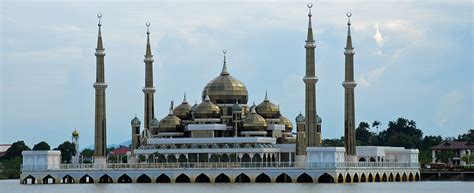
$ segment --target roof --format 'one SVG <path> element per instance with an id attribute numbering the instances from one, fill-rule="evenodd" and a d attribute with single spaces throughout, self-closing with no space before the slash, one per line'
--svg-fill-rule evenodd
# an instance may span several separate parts
<path id="1" fill-rule="evenodd" d="M 0 144 L 0 152 L 6 152 L 11 146 L 11 144 Z"/>
<path id="2" fill-rule="evenodd" d="M 127 154 L 128 151 L 129 153 L 129 148 L 127 147 L 124 147 L 116 149 L 111 152 L 112 155 L 123 155 Z"/>
<path id="3" fill-rule="evenodd" d="M 438 145 L 432 147 L 429 149 L 436 150 L 454 150 L 465 149 L 469 149 L 474 150 L 474 143 L 471 143 L 466 141 L 460 142 L 450 141 L 446 141 Z"/>

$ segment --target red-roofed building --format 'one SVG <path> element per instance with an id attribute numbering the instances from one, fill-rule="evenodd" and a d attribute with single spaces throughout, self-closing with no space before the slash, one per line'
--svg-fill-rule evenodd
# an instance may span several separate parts
<path id="1" fill-rule="evenodd" d="M 109 161 L 119 163 L 127 163 L 128 158 L 131 154 L 130 149 L 127 147 L 120 147 L 122 148 L 118 148 L 112 151 L 108 157 L 109 157 Z M 111 158 L 112 157 L 114 158 Z"/>
<path id="2" fill-rule="evenodd" d="M 474 143 L 468 142 L 462 142 L 446 141 L 429 149 L 433 150 L 432 151 L 432 162 L 435 163 L 443 163 L 437 157 L 438 154 L 444 152 L 448 151 L 452 151 L 455 155 L 449 160 L 447 164 L 458 166 L 465 166 L 469 164 L 462 160 L 463 155 L 464 156 L 468 156 L 473 155 L 474 147 Z"/>

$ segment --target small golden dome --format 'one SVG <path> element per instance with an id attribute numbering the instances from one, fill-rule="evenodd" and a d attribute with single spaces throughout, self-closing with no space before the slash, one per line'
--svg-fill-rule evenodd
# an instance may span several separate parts
<path id="1" fill-rule="evenodd" d="M 267 93 L 265 93 L 265 98 L 263 102 L 259 104 L 256 108 L 257 113 L 264 117 L 266 119 L 270 118 L 271 119 L 277 119 L 279 118 L 281 114 L 280 113 L 279 107 L 273 103 L 268 99 Z"/>
<path id="2" fill-rule="evenodd" d="M 208 95 L 211 101 L 215 104 L 234 104 L 237 100 L 241 104 L 246 104 L 248 100 L 248 93 L 247 89 L 244 84 L 240 81 L 231 76 L 227 70 L 225 59 L 224 56 L 224 63 L 222 71 L 220 75 L 208 83 L 205 87 L 202 92 L 202 97 L 203 99 Z"/>
<path id="3" fill-rule="evenodd" d="M 280 124 L 286 125 L 285 126 L 285 132 L 291 132 L 292 130 L 292 122 L 286 117 L 282 115 L 278 118 L 280 119 Z"/>
<path id="4" fill-rule="evenodd" d="M 72 132 L 72 136 L 75 137 L 79 137 L 79 133 L 76 129 Z"/>
<path id="5" fill-rule="evenodd" d="M 267 123 L 265 119 L 263 117 L 256 113 L 255 109 L 256 108 L 252 106 L 250 110 L 250 114 L 247 115 L 243 122 L 243 131 L 265 131 L 267 128 Z"/>
<path id="6" fill-rule="evenodd" d="M 167 116 L 160 120 L 158 128 L 158 132 L 180 132 L 184 131 L 181 129 L 183 128 L 181 119 L 173 114 L 172 108 L 170 108 L 170 112 Z"/>
<path id="7" fill-rule="evenodd" d="M 193 111 L 194 118 L 220 118 L 220 108 L 216 105 L 210 101 L 209 96 L 206 96 L 203 102 L 198 105 Z"/>
<path id="8" fill-rule="evenodd" d="M 184 96 L 183 102 L 179 105 L 173 110 L 173 114 L 179 118 L 184 120 L 189 119 L 191 118 L 191 114 L 192 106 L 187 102 L 186 97 L 186 93 Z"/>

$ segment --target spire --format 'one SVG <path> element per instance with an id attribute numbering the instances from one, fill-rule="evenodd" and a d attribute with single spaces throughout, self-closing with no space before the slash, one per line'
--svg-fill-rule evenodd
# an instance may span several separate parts
<path id="1" fill-rule="evenodd" d="M 183 100 L 182 103 L 184 104 L 189 102 L 187 102 L 186 93 L 184 93 L 184 94 Z"/>
<path id="2" fill-rule="evenodd" d="M 98 54 L 98 51 L 103 51 L 104 49 L 102 40 L 101 27 L 102 26 L 101 22 L 102 14 L 100 13 L 97 14 L 98 20 L 98 37 L 97 46 L 96 50 Z"/>
<path id="3" fill-rule="evenodd" d="M 226 55 L 227 51 L 225 50 L 223 50 L 224 59 L 223 62 L 223 66 L 222 70 L 221 75 L 229 75 L 229 73 L 227 69 L 226 62 Z"/>
<path id="4" fill-rule="evenodd" d="M 346 13 L 346 15 L 348 17 L 348 21 L 347 23 L 348 27 L 347 36 L 346 47 L 346 51 L 352 51 L 353 53 L 352 48 L 353 50 L 352 44 L 351 33 L 350 28 L 351 24 L 350 17 L 353 15 L 351 14 L 353 13 L 350 12 Z"/>
<path id="5" fill-rule="evenodd" d="M 152 57 L 151 51 L 150 40 L 150 35 L 149 28 L 151 24 L 149 23 L 151 22 L 146 22 L 147 30 L 147 42 L 146 49 L 146 53 L 145 57 Z"/>
<path id="6" fill-rule="evenodd" d="M 210 101 L 209 95 L 206 95 L 204 101 Z"/>
<path id="7" fill-rule="evenodd" d="M 169 115 L 173 115 L 173 111 L 174 101 L 172 100 L 170 104 L 169 113 Z"/>
<path id="8" fill-rule="evenodd" d="M 265 96 L 264 101 L 269 101 L 267 91 L 265 91 Z"/>
<path id="9" fill-rule="evenodd" d="M 311 9 L 313 6 L 313 4 L 312 3 L 308 3 L 307 6 L 309 8 L 308 19 L 309 17 L 308 27 L 307 38 L 306 42 L 310 43 L 314 42 L 312 26 L 311 16 L 312 17 Z"/>

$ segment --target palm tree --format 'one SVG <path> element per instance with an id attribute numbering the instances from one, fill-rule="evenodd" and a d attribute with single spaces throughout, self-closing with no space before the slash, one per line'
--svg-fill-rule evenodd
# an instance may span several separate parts
<path id="1" fill-rule="evenodd" d="M 466 154 L 468 155 L 463 155 L 465 156 L 461 157 L 462 161 L 463 161 L 468 164 L 470 165 L 468 166 L 472 166 L 472 164 L 474 161 L 474 154 Z"/>
<path id="2" fill-rule="evenodd" d="M 378 128 L 381 124 L 381 122 L 379 121 L 375 121 L 372 123 L 372 127 L 376 127 L 377 129 L 377 134 L 378 132 Z"/>

